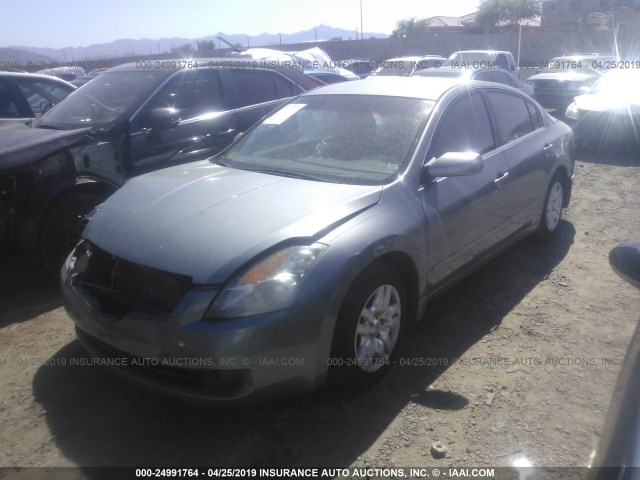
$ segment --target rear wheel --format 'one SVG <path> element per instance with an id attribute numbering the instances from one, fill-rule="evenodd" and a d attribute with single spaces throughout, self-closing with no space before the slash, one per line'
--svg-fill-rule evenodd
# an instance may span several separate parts
<path id="1" fill-rule="evenodd" d="M 562 212 L 564 201 L 564 184 L 560 175 L 557 172 L 552 178 L 548 188 L 539 224 L 535 235 L 538 240 L 546 240 L 550 238 L 557 229 L 562 217 Z"/>
<path id="2" fill-rule="evenodd" d="M 407 311 L 406 289 L 399 273 L 393 268 L 384 264 L 375 264 L 363 271 L 353 284 L 343 303 L 335 329 L 330 360 L 330 382 L 348 389 L 358 389 L 369 385 L 378 380 L 386 371 L 396 351 L 406 319 Z"/>
<path id="3" fill-rule="evenodd" d="M 46 212 L 41 223 L 39 240 L 41 257 L 44 266 L 49 273 L 57 277 L 66 257 L 77 243 L 81 236 L 84 227 L 81 223 L 83 217 L 104 200 L 103 196 L 90 193 L 76 193 L 64 197 L 52 204 Z"/>

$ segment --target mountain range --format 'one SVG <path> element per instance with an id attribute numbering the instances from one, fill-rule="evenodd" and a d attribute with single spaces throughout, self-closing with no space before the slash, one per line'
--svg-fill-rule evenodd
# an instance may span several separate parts
<path id="1" fill-rule="evenodd" d="M 83 47 L 69 47 L 61 48 L 13 46 L 0 48 L 0 60 L 7 62 L 16 61 L 20 62 L 53 60 L 57 61 L 88 60 L 163 53 L 190 43 L 195 47 L 198 40 L 213 41 L 216 48 L 227 48 L 228 46 L 216 38 L 221 37 L 233 45 L 239 44 L 243 47 L 263 47 L 273 45 L 323 41 L 340 38 L 346 40 L 356 38 L 356 32 L 324 25 L 320 25 L 309 30 L 288 34 L 276 34 L 264 33 L 259 35 L 251 36 L 244 34 L 226 34 L 222 32 L 197 39 L 193 38 L 178 37 L 154 39 L 120 39 L 107 43 L 90 45 Z M 363 38 L 386 38 L 386 34 L 365 32 Z"/>

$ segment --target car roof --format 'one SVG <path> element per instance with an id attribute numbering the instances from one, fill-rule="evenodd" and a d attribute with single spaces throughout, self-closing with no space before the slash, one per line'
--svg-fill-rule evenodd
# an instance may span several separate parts
<path id="1" fill-rule="evenodd" d="M 25 78 L 29 78 L 41 80 L 46 79 L 54 82 L 63 84 L 73 86 L 73 85 L 66 81 L 57 77 L 49 75 L 33 73 L 12 72 L 0 71 L 0 76 L 4 77 Z"/>
<path id="2" fill-rule="evenodd" d="M 418 71 L 413 74 L 416 75 L 424 75 L 428 76 L 429 72 L 450 72 L 455 71 L 460 72 L 460 74 L 472 75 L 478 72 L 489 71 L 496 71 L 507 74 L 513 76 L 510 72 L 502 68 L 496 67 L 472 67 L 460 66 L 444 65 L 437 68 L 426 68 Z"/>
<path id="3" fill-rule="evenodd" d="M 603 54 L 573 54 L 571 55 L 564 55 L 552 58 L 552 61 L 558 59 L 565 59 L 577 61 L 578 60 L 591 60 L 607 58 L 616 58 L 615 55 Z"/>
<path id="4" fill-rule="evenodd" d="M 268 69 L 283 75 L 296 84 L 305 91 L 318 87 L 317 80 L 303 73 L 303 69 L 296 67 L 293 61 L 286 61 L 282 62 L 271 59 L 229 58 L 197 58 L 194 59 L 141 60 L 113 67 L 102 74 L 110 74 L 114 72 L 155 72 L 168 77 L 179 71 L 211 68 L 230 69 Z"/>
<path id="5" fill-rule="evenodd" d="M 464 83 L 459 78 L 441 77 L 413 77 L 370 77 L 366 79 L 334 84 L 308 92 L 303 96 L 328 94 L 335 95 L 371 95 L 405 97 L 431 100 L 436 101 L 446 92 Z M 488 85 L 493 86 L 497 84 L 485 82 L 473 81 L 468 84 L 474 86 Z"/>
<path id="6" fill-rule="evenodd" d="M 204 68 L 208 67 L 231 68 L 256 68 L 279 69 L 292 69 L 294 65 L 293 61 L 289 62 L 282 62 L 270 59 L 234 58 L 196 58 L 192 59 L 143 60 L 135 62 L 131 62 L 110 68 L 108 72 L 131 71 L 159 71 L 172 72 L 187 68 Z"/>
<path id="7" fill-rule="evenodd" d="M 562 57 L 586 57 L 584 56 L 592 57 L 613 56 L 617 56 L 613 53 L 602 53 L 592 52 L 590 53 L 579 53 L 563 54 Z"/>
<path id="8" fill-rule="evenodd" d="M 321 74 L 324 75 L 339 76 L 341 77 L 342 75 L 338 73 L 333 71 L 323 70 L 304 70 L 304 73 L 308 75 L 317 75 Z"/>
<path id="9" fill-rule="evenodd" d="M 511 53 L 507 51 L 491 50 L 461 50 L 463 51 L 458 51 L 451 53 L 453 54 L 466 53 L 487 53 L 491 54 L 496 53 Z"/>
<path id="10" fill-rule="evenodd" d="M 407 56 L 388 58 L 390 59 L 385 60 L 385 62 L 396 62 L 403 61 L 412 62 L 410 61 L 416 62 L 420 60 L 435 59 L 443 58 L 445 57 L 441 57 L 432 55 L 418 56 Z"/>

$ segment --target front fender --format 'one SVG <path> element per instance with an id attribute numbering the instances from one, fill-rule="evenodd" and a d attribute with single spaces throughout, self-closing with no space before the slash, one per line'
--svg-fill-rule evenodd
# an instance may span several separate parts
<path id="1" fill-rule="evenodd" d="M 28 250 L 32 252 L 37 250 L 40 224 L 47 211 L 55 202 L 64 197 L 78 193 L 90 193 L 102 196 L 106 199 L 110 195 L 117 190 L 116 186 L 107 182 L 87 177 L 57 176 L 37 183 L 30 195 L 27 202 L 21 207 L 17 217 L 15 226 L 16 240 Z"/>
<path id="2" fill-rule="evenodd" d="M 332 289 L 326 296 L 330 298 L 327 316 L 322 323 L 323 327 L 318 345 L 318 356 L 317 373 L 322 376 L 326 373 L 327 367 L 325 359 L 329 357 L 335 326 L 342 306 L 351 287 L 360 274 L 370 265 L 376 262 L 385 262 L 400 271 L 409 295 L 409 311 L 413 321 L 420 317 L 423 308 L 427 282 L 427 234 L 423 211 L 418 198 L 409 196 L 402 201 L 387 207 L 380 205 L 351 220 L 318 241 L 331 245 L 328 251 L 322 260 L 311 273 L 308 280 L 312 284 L 323 284 Z M 389 234 L 380 236 L 381 227 Z"/>

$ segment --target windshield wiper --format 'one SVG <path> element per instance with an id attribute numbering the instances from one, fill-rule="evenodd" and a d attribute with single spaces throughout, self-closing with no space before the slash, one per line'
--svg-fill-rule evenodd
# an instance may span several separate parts
<path id="1" fill-rule="evenodd" d="M 216 155 L 211 158 L 210 159 L 211 162 L 224 167 L 229 167 L 228 163 L 224 160 L 224 156 L 220 155 Z"/>
<path id="2" fill-rule="evenodd" d="M 49 129 L 56 130 L 65 130 L 67 129 L 63 127 L 46 124 L 39 124 L 36 126 L 31 128 Z"/>
<path id="3" fill-rule="evenodd" d="M 318 181 L 320 178 L 316 176 L 312 175 L 295 172 L 273 168 L 263 168 L 247 167 L 241 169 L 253 172 L 266 174 L 298 179 Z"/>

